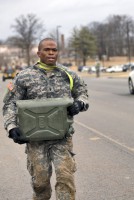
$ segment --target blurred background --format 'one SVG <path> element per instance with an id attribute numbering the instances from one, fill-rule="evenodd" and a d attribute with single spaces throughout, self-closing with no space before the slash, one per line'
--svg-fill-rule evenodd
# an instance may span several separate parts
<path id="1" fill-rule="evenodd" d="M 30 0 L 18 1 L 14 0 L 10 1 L 1 1 L 0 9 L 1 13 L 0 52 L 0 70 L 3 74 L 6 70 L 15 69 L 16 73 L 26 67 L 33 65 L 38 59 L 36 54 L 38 42 L 45 37 L 52 37 L 57 40 L 59 51 L 59 55 L 58 62 L 77 71 L 92 74 L 98 70 L 102 72 L 126 72 L 131 70 L 134 66 L 134 26 L 133 1 L 131 0 L 119 2 L 102 0 L 95 2 L 89 2 L 88 0 L 80 1 L 79 0 L 69 1 L 63 4 L 62 0 L 51 0 L 48 2 L 42 0 L 38 0 L 38 2 Z"/>

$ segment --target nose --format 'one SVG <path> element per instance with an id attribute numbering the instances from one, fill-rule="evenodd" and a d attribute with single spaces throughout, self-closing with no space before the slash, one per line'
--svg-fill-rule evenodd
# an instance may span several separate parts
<path id="1" fill-rule="evenodd" d="M 53 54 L 54 52 L 51 48 L 49 51 L 49 54 Z"/>

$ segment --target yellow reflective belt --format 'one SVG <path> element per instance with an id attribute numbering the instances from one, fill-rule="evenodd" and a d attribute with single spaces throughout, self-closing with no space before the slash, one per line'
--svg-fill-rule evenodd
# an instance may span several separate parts
<path id="1" fill-rule="evenodd" d="M 63 68 L 55 66 L 58 68 L 64 71 L 67 75 L 70 81 L 70 88 L 72 91 L 73 87 L 73 79 L 71 75 Z"/>

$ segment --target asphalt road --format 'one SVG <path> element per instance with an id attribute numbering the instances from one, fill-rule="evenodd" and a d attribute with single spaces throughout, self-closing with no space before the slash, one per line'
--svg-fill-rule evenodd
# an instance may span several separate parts
<path id="1" fill-rule="evenodd" d="M 77 171 L 75 175 L 77 195 L 76 194 L 76 200 L 134 200 L 134 136 L 133 132 L 134 106 L 134 96 L 129 95 L 126 78 L 90 78 L 86 77 L 85 80 L 89 89 L 90 109 L 86 112 L 81 113 L 75 117 L 75 124 L 74 124 L 76 131 L 74 135 L 74 153 L 76 153 Z M 2 115 L 0 115 L 0 126 L 1 130 L 0 139 L 0 200 L 32 200 L 32 190 L 30 184 L 30 177 L 26 168 L 26 162 L 25 145 L 17 145 L 7 138 L 6 133 L 3 127 L 3 122 Z M 1 93 L 0 100 L 0 106 L 2 109 L 2 101 L 7 82 L 0 82 L 0 89 Z M 54 188 L 55 180 L 54 174 L 52 178 L 53 194 L 51 200 L 55 200 Z"/>

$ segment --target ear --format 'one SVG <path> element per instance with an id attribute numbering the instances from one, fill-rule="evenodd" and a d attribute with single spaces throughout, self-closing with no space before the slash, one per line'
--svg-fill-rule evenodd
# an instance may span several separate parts
<path id="1" fill-rule="evenodd" d="M 40 51 L 37 52 L 38 57 L 40 57 Z"/>

